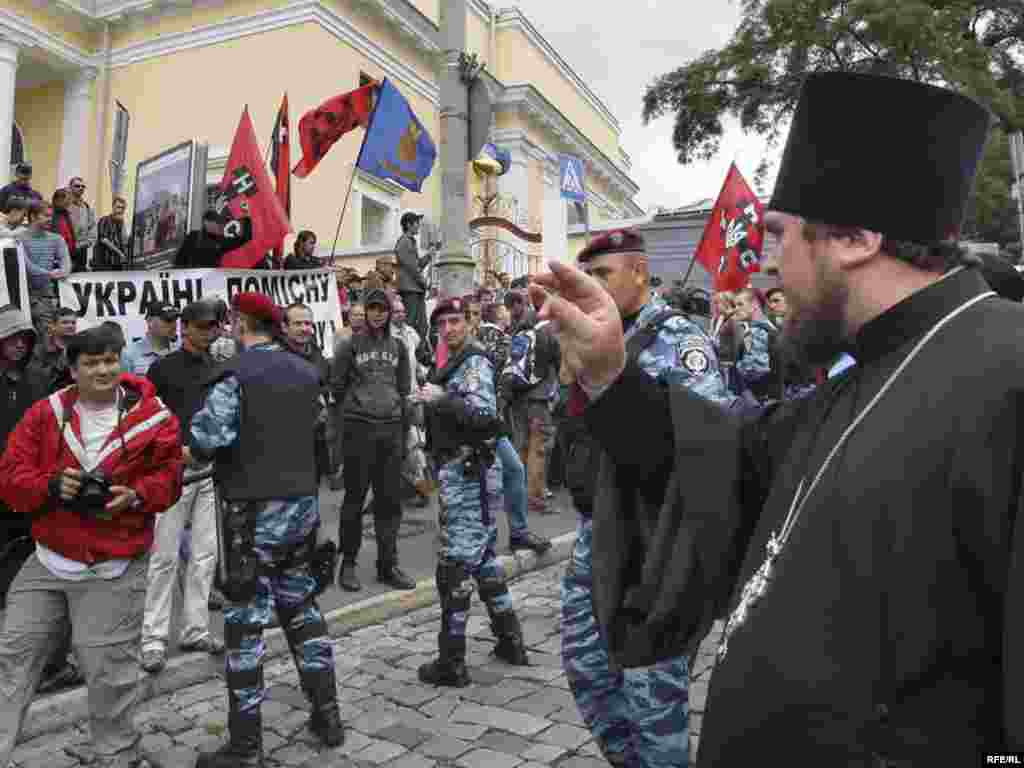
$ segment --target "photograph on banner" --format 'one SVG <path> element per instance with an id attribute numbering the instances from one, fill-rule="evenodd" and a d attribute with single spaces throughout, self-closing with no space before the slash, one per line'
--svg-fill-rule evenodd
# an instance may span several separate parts
<path id="1" fill-rule="evenodd" d="M 109 320 L 120 323 L 127 339 L 141 338 L 146 332 L 146 310 L 152 303 L 169 303 L 181 310 L 188 304 L 201 299 L 219 298 L 228 302 L 240 292 L 253 291 L 268 294 L 282 309 L 294 303 L 303 303 L 310 307 L 314 320 L 315 338 L 325 357 L 333 356 L 335 332 L 340 328 L 341 316 L 337 284 L 333 269 L 282 271 L 256 270 L 186 269 L 182 270 L 142 270 L 122 272 L 75 273 L 59 283 L 61 305 L 75 309 L 79 315 L 79 330 L 93 327 Z"/>
<path id="2" fill-rule="evenodd" d="M 133 268 L 138 269 L 153 269 L 170 266 L 187 233 L 195 149 L 193 141 L 179 145 L 138 164 L 135 191 L 133 226 L 134 250 Z"/>

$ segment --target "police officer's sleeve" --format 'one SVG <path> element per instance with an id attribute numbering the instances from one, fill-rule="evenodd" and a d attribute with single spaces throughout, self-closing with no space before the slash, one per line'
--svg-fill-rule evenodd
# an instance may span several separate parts
<path id="1" fill-rule="evenodd" d="M 435 404 L 439 415 L 446 420 L 451 420 L 460 431 L 473 435 L 476 439 L 488 439 L 495 436 L 502 426 L 497 416 L 497 402 L 494 385 L 494 369 L 490 360 L 484 355 L 474 355 L 468 359 L 464 365 L 465 370 L 459 372 L 456 393 L 447 395 Z"/>
<path id="2" fill-rule="evenodd" d="M 212 460 L 217 450 L 234 444 L 238 438 L 240 425 L 241 401 L 241 391 L 239 382 L 235 376 L 229 375 L 217 382 L 209 391 L 202 407 L 192 419 L 188 442 L 192 454 L 198 459 L 207 461 Z"/>
<path id="3" fill-rule="evenodd" d="M 663 324 L 654 342 L 638 358 L 639 365 L 649 376 L 664 385 L 677 384 L 725 408 L 732 408 L 738 399 L 729 391 L 721 374 L 717 356 L 711 338 L 692 322 L 682 317 L 672 317 Z"/>
<path id="4" fill-rule="evenodd" d="M 743 350 L 736 363 L 736 369 L 748 384 L 758 381 L 771 373 L 769 334 L 767 330 L 755 325 L 748 330 L 744 339 Z"/>

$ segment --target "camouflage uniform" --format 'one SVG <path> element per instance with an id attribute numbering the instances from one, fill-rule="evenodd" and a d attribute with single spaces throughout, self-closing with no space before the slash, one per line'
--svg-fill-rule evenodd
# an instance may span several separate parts
<path id="1" fill-rule="evenodd" d="M 489 442 L 491 465 L 477 469 L 472 467 L 474 449 L 461 444 L 454 457 L 441 463 L 439 469 L 439 553 L 436 579 L 442 606 L 442 627 L 438 638 L 440 654 L 439 661 L 420 667 L 420 679 L 429 683 L 462 686 L 469 682 L 464 666 L 466 626 L 474 580 L 490 617 L 492 630 L 499 641 L 494 653 L 512 663 L 525 664 L 521 630 L 506 583 L 504 570 L 496 556 L 497 527 L 495 513 L 503 508 L 501 463 L 495 454 L 492 438 Z M 493 364 L 481 351 L 464 359 L 446 379 L 438 383 L 446 390 L 447 398 L 462 400 L 469 410 L 485 417 L 496 417 L 496 395 Z M 447 420 L 441 428 L 458 430 Z M 432 448 L 436 450 L 436 443 L 432 438 Z"/>
<path id="2" fill-rule="evenodd" d="M 226 646 L 226 678 L 230 704 L 229 725 L 233 734 L 244 722 L 259 724 L 261 705 L 265 697 L 263 662 L 266 652 L 262 631 L 271 625 L 274 610 L 284 631 L 305 693 L 314 701 L 314 722 L 320 711 L 336 705 L 333 651 L 325 622 L 315 600 L 317 586 L 308 562 L 301 558 L 282 556 L 284 552 L 300 550 L 320 523 L 318 497 L 314 496 L 272 500 L 261 504 L 254 526 L 254 551 L 263 569 L 259 576 L 255 596 L 247 603 L 229 603 L 223 610 Z M 207 456 L 238 441 L 241 424 L 241 388 L 237 379 L 230 374 L 212 387 L 202 408 L 192 419 L 191 440 Z M 318 696 L 330 701 L 319 702 Z"/>
<path id="3" fill-rule="evenodd" d="M 562 588 L 562 661 L 578 708 L 609 762 L 615 765 L 646 768 L 680 768 L 689 762 L 688 711 L 688 659 L 684 656 L 664 660 L 645 668 L 615 669 L 611 666 L 608 649 L 593 611 L 591 555 L 592 525 L 588 510 L 581 510 L 576 540 Z M 738 399 L 725 388 L 711 338 L 693 322 L 680 315 L 664 320 L 656 337 L 636 358 L 638 365 L 651 377 L 663 383 L 684 386 L 723 407 L 731 408 Z M 626 335 L 627 341 L 665 310 L 665 304 L 654 298 L 644 307 Z"/>
<path id="4" fill-rule="evenodd" d="M 771 338 L 774 332 L 774 328 L 764 321 L 755 321 L 748 323 L 744 333 L 743 346 L 743 352 L 736 363 L 736 369 L 739 374 L 744 385 L 748 388 L 756 384 L 766 377 L 771 376 Z"/>

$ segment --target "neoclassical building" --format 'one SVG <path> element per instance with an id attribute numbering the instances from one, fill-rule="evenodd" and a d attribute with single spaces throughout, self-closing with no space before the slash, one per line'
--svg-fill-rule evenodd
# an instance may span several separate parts
<path id="1" fill-rule="evenodd" d="M 121 190 L 131 202 L 137 163 L 193 138 L 209 145 L 208 184 L 219 183 L 240 113 L 247 104 L 260 140 L 266 147 L 283 93 L 288 92 L 293 130 L 304 111 L 369 79 L 391 78 L 439 144 L 440 0 L 53 0 L 5 0 L 0 7 L 0 156 L 33 163 L 35 186 L 46 195 L 78 174 L 88 180 L 88 198 L 100 214 L 108 212 L 112 183 L 111 159 L 115 116 L 123 106 L 130 118 Z M 578 250 L 578 215 L 558 194 L 558 152 L 569 152 L 585 158 L 591 226 L 644 214 L 633 201 L 638 189 L 630 174 L 630 160 L 620 145 L 620 124 L 604 103 L 517 8 L 494 8 L 482 0 L 468 0 L 466 49 L 486 65 L 485 76 L 494 109 L 490 139 L 511 153 L 512 169 L 500 178 L 487 180 L 470 173 L 467 218 L 495 213 L 542 237 L 541 243 L 528 242 L 500 228 L 477 229 L 473 248 L 518 271 L 538 269 L 543 259 L 567 259 Z M 359 269 L 392 249 L 404 210 L 422 212 L 435 222 L 441 207 L 440 163 L 419 195 L 357 172 L 337 251 Z M 344 196 L 363 134 L 358 130 L 342 139 L 307 180 L 293 179 L 292 227 L 316 231 L 322 253 L 330 253 Z M 294 132 L 293 163 L 301 152 Z"/>

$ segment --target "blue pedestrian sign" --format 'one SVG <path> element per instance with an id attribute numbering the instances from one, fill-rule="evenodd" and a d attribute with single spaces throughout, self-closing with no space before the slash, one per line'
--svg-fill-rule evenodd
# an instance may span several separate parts
<path id="1" fill-rule="evenodd" d="M 584 172 L 582 159 L 575 156 L 562 154 L 559 158 L 560 162 L 560 193 L 562 197 L 582 204 L 586 202 L 586 196 L 584 184 Z"/>

